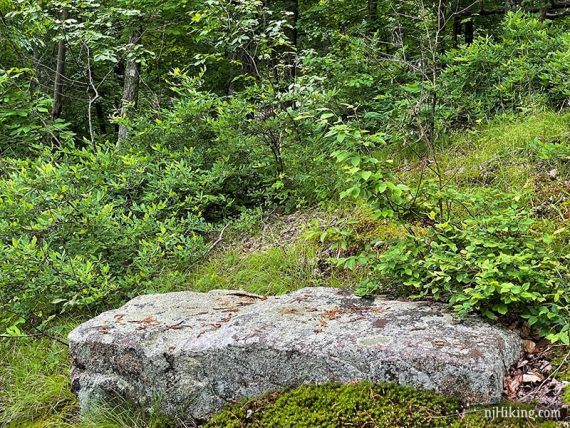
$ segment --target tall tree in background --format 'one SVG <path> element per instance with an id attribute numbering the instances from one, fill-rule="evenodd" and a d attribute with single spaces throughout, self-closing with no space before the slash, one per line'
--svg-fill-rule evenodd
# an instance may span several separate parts
<path id="1" fill-rule="evenodd" d="M 367 15 L 367 23 L 368 29 L 370 33 L 375 33 L 378 28 L 378 0 L 368 0 Z"/>
<path id="2" fill-rule="evenodd" d="M 298 45 L 298 33 L 299 35 L 298 27 L 299 15 L 300 11 L 299 4 L 299 0 L 289 0 L 289 4 L 287 10 L 291 15 L 290 43 L 295 49 Z"/>
<path id="3" fill-rule="evenodd" d="M 465 45 L 469 45 L 474 41 L 476 27 L 489 27 L 489 22 L 485 23 L 482 21 L 489 21 L 489 19 L 494 17 L 499 18 L 503 17 L 507 12 L 519 10 L 535 14 L 542 20 L 548 19 L 553 20 L 557 20 L 570 15 L 570 1 L 566 0 L 537 0 L 533 1 L 507 0 L 498 3 L 488 2 L 481 0 L 474 1 L 464 0 L 459 0 L 454 19 L 455 23 L 454 28 L 454 41 L 459 42 L 459 36 L 463 33 Z"/>
<path id="4" fill-rule="evenodd" d="M 138 97 L 140 78 L 140 60 L 131 51 L 127 56 L 125 68 L 124 78 L 123 93 L 121 103 L 121 115 L 123 119 L 129 119 L 130 110 L 137 105 Z M 141 28 L 136 28 L 132 33 L 129 40 L 129 50 L 133 50 L 138 43 L 140 42 L 143 32 Z M 125 123 L 119 125 L 117 145 L 120 145 L 128 136 L 128 128 Z"/>
<path id="5" fill-rule="evenodd" d="M 299 36 L 299 17 L 300 11 L 299 0 L 289 0 L 288 3 L 286 12 L 290 14 L 290 28 L 288 28 L 287 35 L 289 40 L 289 44 L 285 48 L 291 51 L 288 57 L 289 69 L 288 78 L 294 78 L 297 72 L 296 57 L 295 50 L 297 50 L 299 42 L 298 38 Z"/>
<path id="6" fill-rule="evenodd" d="M 60 117 L 62 112 L 63 106 L 65 67 L 67 47 L 67 43 L 65 33 L 65 24 L 68 18 L 68 12 L 67 8 L 63 8 L 60 15 L 61 34 L 58 43 L 56 65 L 54 81 L 53 104 L 51 114 L 52 121 Z"/>

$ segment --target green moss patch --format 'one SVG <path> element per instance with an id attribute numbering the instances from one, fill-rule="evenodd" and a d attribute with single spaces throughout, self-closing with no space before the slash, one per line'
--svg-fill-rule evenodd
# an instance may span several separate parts
<path id="1" fill-rule="evenodd" d="M 214 417 L 205 426 L 209 428 L 218 427 L 236 428 L 241 427 L 294 427 L 298 428 L 383 427 L 510 427 L 528 426 L 529 420 L 525 418 L 488 418 L 491 408 L 478 408 L 464 409 L 457 400 L 430 392 L 417 390 L 392 384 L 373 384 L 365 382 L 357 384 L 340 385 L 304 386 L 231 405 Z M 533 407 L 523 407 L 512 404 L 503 404 L 504 409 L 511 407 L 520 411 L 530 411 Z M 534 419 L 534 426 L 555 426 L 553 422 Z"/>
<path id="2" fill-rule="evenodd" d="M 435 426 L 448 426 L 451 421 L 456 419 L 460 406 L 456 400 L 433 394 L 388 384 L 376 385 L 362 383 L 346 385 L 304 386 L 287 391 L 280 395 L 270 395 L 258 400 L 252 400 L 231 406 L 213 418 L 206 426 L 211 427 L 315 427 L 414 426 L 422 427 Z"/>

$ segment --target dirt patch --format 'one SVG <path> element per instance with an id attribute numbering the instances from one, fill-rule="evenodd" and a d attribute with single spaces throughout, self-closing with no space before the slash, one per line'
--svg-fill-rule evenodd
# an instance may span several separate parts
<path id="1" fill-rule="evenodd" d="M 333 215 L 316 210 L 312 210 L 286 215 L 275 215 L 271 216 L 264 221 L 260 229 L 259 233 L 253 236 L 244 236 L 239 241 L 240 252 L 248 253 L 259 252 L 264 252 L 272 248 L 289 246 L 298 241 L 305 232 L 313 220 L 328 220 Z"/>

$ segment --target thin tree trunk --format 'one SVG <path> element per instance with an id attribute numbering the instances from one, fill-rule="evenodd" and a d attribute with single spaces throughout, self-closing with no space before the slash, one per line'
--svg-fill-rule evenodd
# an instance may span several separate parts
<path id="1" fill-rule="evenodd" d="M 295 52 L 297 48 L 298 44 L 298 36 L 299 4 L 299 0 L 289 0 L 287 7 L 287 11 L 291 13 L 290 27 L 287 31 L 287 36 L 289 40 L 291 48 L 291 52 L 287 54 L 287 61 L 289 68 L 287 72 L 287 78 L 294 79 L 296 75 L 296 57 Z"/>
<path id="2" fill-rule="evenodd" d="M 121 103 L 121 116 L 128 119 L 131 109 L 137 105 L 140 79 L 140 63 L 134 58 L 128 58 L 126 62 L 125 69 L 123 91 L 123 95 Z M 119 147 L 122 142 L 128 138 L 128 129 L 126 125 L 122 124 L 119 125 L 117 145 Z M 142 36 L 142 29 L 139 28 L 132 33 L 129 40 L 129 46 L 132 48 L 139 42 Z"/>
<path id="3" fill-rule="evenodd" d="M 103 107 L 101 102 L 98 100 L 95 104 L 96 115 L 98 120 L 99 128 L 102 135 L 105 135 L 107 132 L 106 121 Z"/>
<path id="4" fill-rule="evenodd" d="M 462 28 L 461 19 L 457 17 L 454 17 L 453 26 L 453 45 L 456 49 L 457 48 L 459 44 L 459 36 L 462 32 Z"/>
<path id="5" fill-rule="evenodd" d="M 32 96 L 33 95 L 38 86 L 39 82 L 39 73 L 40 55 L 37 46 L 34 46 L 33 51 L 33 68 L 34 72 L 33 75 L 30 80 L 29 88 L 29 92 Z"/>
<path id="6" fill-rule="evenodd" d="M 541 0 L 540 5 L 540 15 L 539 19 L 542 21 L 544 21 L 546 19 L 549 6 L 550 6 L 549 1 L 545 0 Z"/>
<path id="7" fill-rule="evenodd" d="M 298 30 L 299 8 L 299 0 L 291 0 L 291 6 L 289 11 L 292 12 L 292 20 L 291 39 L 291 43 L 294 48 L 297 48 L 298 42 Z"/>
<path id="8" fill-rule="evenodd" d="M 474 38 L 474 27 L 473 18 L 472 18 L 465 22 L 465 44 L 470 46 L 473 42 Z"/>
<path id="9" fill-rule="evenodd" d="M 51 118 L 54 120 L 60 117 L 62 112 L 63 106 L 64 79 L 67 43 L 63 34 L 61 39 L 58 43 L 55 78 L 54 79 L 54 91 Z M 63 27 L 68 15 L 67 9 L 63 9 L 60 16 L 62 29 L 63 33 Z"/>
<path id="10" fill-rule="evenodd" d="M 375 33 L 378 28 L 378 0 L 368 0 L 368 11 L 367 18 L 368 22 L 367 23 L 368 29 L 370 33 Z"/>
<path id="11" fill-rule="evenodd" d="M 105 117 L 103 106 L 101 102 L 101 97 L 94 82 L 94 71 L 92 65 L 89 60 L 88 65 L 88 73 L 90 86 L 89 93 L 90 100 L 89 115 L 91 115 L 91 104 L 94 105 L 99 128 L 101 135 L 105 135 L 107 132 Z M 92 133 L 92 127 L 90 127 L 90 133 Z"/>

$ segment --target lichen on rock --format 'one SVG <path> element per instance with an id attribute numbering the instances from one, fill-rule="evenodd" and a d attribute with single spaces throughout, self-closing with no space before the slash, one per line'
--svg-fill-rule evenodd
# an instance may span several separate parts
<path id="1" fill-rule="evenodd" d="M 360 381 L 389 382 L 454 396 L 465 403 L 484 404 L 498 402 L 501 397 L 505 369 L 518 359 L 521 349 L 520 338 L 514 333 L 474 317 L 458 318 L 441 305 L 424 302 L 393 301 L 378 299 L 363 300 L 344 290 L 328 288 L 307 288 L 287 295 L 267 298 L 234 291 L 215 291 L 208 293 L 185 292 L 140 296 L 117 310 L 106 312 L 78 327 L 69 337 L 73 361 L 72 382 L 84 410 L 99 400 L 108 400 L 116 394 L 149 409 L 158 402 L 162 413 L 183 420 L 205 420 L 228 403 L 282 389 L 306 384 L 347 383 Z"/>

